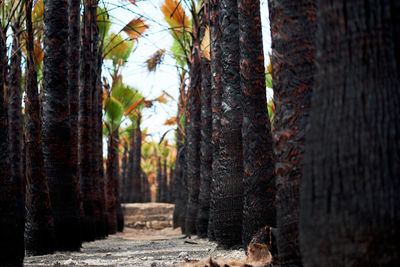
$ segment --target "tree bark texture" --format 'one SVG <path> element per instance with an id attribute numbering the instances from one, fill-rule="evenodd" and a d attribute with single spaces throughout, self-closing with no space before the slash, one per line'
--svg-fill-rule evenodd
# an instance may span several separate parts
<path id="1" fill-rule="evenodd" d="M 173 190 L 175 197 L 175 204 L 173 216 L 173 227 L 176 228 L 182 226 L 181 224 L 182 220 L 185 216 L 185 212 L 183 195 L 184 187 L 183 183 L 184 153 L 183 151 L 184 147 L 184 139 L 183 126 L 181 121 L 185 113 L 185 105 L 184 101 L 185 97 L 185 90 L 186 86 L 185 79 L 186 73 L 184 70 L 180 75 L 180 91 L 178 107 L 177 122 L 177 130 L 176 134 L 177 146 L 177 153 L 175 171 L 174 185 Z"/>
<path id="2" fill-rule="evenodd" d="M 275 184 L 274 163 L 272 143 L 271 127 L 268 115 L 266 93 L 264 60 L 260 10 L 260 1 L 238 0 L 238 15 L 240 28 L 240 53 L 241 57 L 240 64 L 241 87 L 243 95 L 243 120 L 242 131 L 244 175 L 243 179 L 244 183 L 243 216 L 242 244 L 245 250 L 253 237 L 259 229 L 267 225 L 272 227 L 276 227 L 276 212 L 274 204 L 275 194 L 276 188 Z"/>
<path id="3" fill-rule="evenodd" d="M 308 120 L 312 89 L 314 81 L 315 35 L 316 28 L 315 17 L 315 0 L 294 1 L 286 0 L 269 0 L 272 42 L 272 61 L 275 110 L 275 133 L 274 140 L 276 159 L 275 171 L 276 175 L 276 189 L 277 225 L 278 230 L 277 243 L 279 254 L 279 260 L 281 264 L 301 265 L 298 236 L 299 198 L 299 188 L 302 175 L 302 168 L 301 163 L 304 154 L 305 130 Z"/>
<path id="4" fill-rule="evenodd" d="M 68 82 L 68 54 L 65 40 L 68 40 L 68 0 L 44 1 L 44 50 L 43 73 L 43 88 L 44 92 L 43 99 L 43 148 L 45 163 L 45 171 L 48 182 L 53 215 L 56 239 L 56 248 L 59 250 L 79 250 L 82 242 L 80 234 L 81 224 L 79 213 L 79 204 L 73 180 L 71 155 L 72 148 L 71 143 L 71 125 L 69 119 L 69 101 Z"/>
<path id="5" fill-rule="evenodd" d="M 8 125 L 9 129 L 9 156 L 11 167 L 10 171 L 16 192 L 15 193 L 18 216 L 18 223 L 17 225 L 18 229 L 14 238 L 24 246 L 25 208 L 25 183 L 24 176 L 22 172 L 22 166 L 23 162 L 22 159 L 23 137 L 21 103 L 22 105 L 21 74 L 21 61 L 20 30 L 19 25 L 16 23 L 13 27 L 13 38 L 10 62 L 10 69 L 8 77 L 8 86 L 7 91 L 8 103 L 8 117 L 9 121 Z"/>
<path id="6" fill-rule="evenodd" d="M 122 232 L 124 227 L 124 221 L 123 212 L 121 204 L 120 192 L 119 188 L 120 188 L 119 184 L 120 178 L 120 171 L 119 154 L 118 150 L 119 142 L 119 134 L 117 129 L 114 134 L 114 138 L 115 142 L 113 144 L 113 152 L 116 156 L 113 163 L 114 165 L 113 170 L 114 172 L 113 177 L 114 175 L 115 188 L 114 186 L 116 216 L 117 222 L 117 230 L 118 232 Z"/>
<path id="7" fill-rule="evenodd" d="M 34 59 L 34 44 L 31 13 L 32 9 L 32 1 L 28 1 L 26 5 L 27 37 L 26 44 L 27 54 L 25 100 L 25 138 L 26 160 L 26 169 L 27 191 L 26 198 L 27 214 L 25 230 L 25 239 L 26 251 L 28 255 L 41 255 L 54 253 L 55 248 L 55 241 L 54 224 L 48 186 L 44 166 L 44 159 L 42 147 L 42 138 L 40 115 L 40 111 L 39 96 L 36 71 Z"/>
<path id="8" fill-rule="evenodd" d="M 7 102 L 5 90 L 7 62 L 6 59 L 6 30 L 1 28 L 0 31 L 0 237 L 3 242 L 1 242 L 0 248 L 2 252 L 0 255 L 0 260 L 4 266 L 22 266 L 24 255 L 24 246 L 23 239 L 21 241 L 21 236 L 23 237 L 23 228 L 20 227 L 20 211 L 18 211 L 18 206 L 16 202 L 16 191 L 11 170 L 8 152 L 9 142 L 9 136 L 7 106 Z"/>
<path id="9" fill-rule="evenodd" d="M 221 124 L 219 140 L 220 151 L 218 164 L 219 168 L 215 183 L 215 212 L 214 219 L 215 235 L 217 242 L 224 246 L 228 247 L 241 244 L 242 217 L 243 203 L 243 165 L 241 129 L 242 125 L 242 114 L 241 101 L 242 97 L 240 84 L 239 65 L 239 33 L 237 0 L 222 0 L 220 3 L 220 26 L 222 31 L 221 44 L 221 48 L 222 52 L 221 57 L 222 68 L 221 79 L 223 85 L 221 105 Z"/>
<path id="10" fill-rule="evenodd" d="M 211 139 L 212 145 L 212 171 L 211 190 L 210 207 L 208 229 L 208 238 L 211 240 L 215 240 L 214 226 L 215 204 L 215 183 L 218 178 L 219 162 L 218 164 L 219 154 L 219 144 L 220 128 L 221 108 L 222 84 L 221 77 L 222 69 L 221 54 L 222 56 L 221 45 L 221 37 L 222 33 L 219 24 L 219 1 L 215 0 L 210 0 L 210 13 L 209 17 L 210 31 L 210 44 L 211 60 L 210 64 L 211 74 L 211 97 L 212 119 L 212 135 Z"/>
<path id="11" fill-rule="evenodd" d="M 165 156 L 163 160 L 162 171 L 162 182 L 163 186 L 161 196 L 161 202 L 166 203 L 168 203 L 168 198 L 169 192 L 168 183 L 167 178 L 168 180 L 167 165 L 167 160 Z"/>
<path id="12" fill-rule="evenodd" d="M 316 72 L 304 162 L 304 175 L 301 183 L 300 242 L 304 266 L 400 266 L 400 249 L 399 245 L 400 231 L 400 88 L 400 21 L 399 17 L 400 5 L 399 1 L 346 1 L 342 0 L 328 1 L 322 0 L 317 2 L 318 9 L 317 13 Z"/>
<path id="13" fill-rule="evenodd" d="M 134 128 L 132 124 L 132 128 L 130 140 L 130 146 L 128 158 L 128 163 L 127 182 L 127 186 L 124 190 L 126 195 L 127 200 L 124 202 L 129 203 L 133 203 L 134 201 L 134 189 L 135 183 L 134 185 L 135 180 L 133 179 L 134 177 L 134 165 L 135 145 L 136 140 L 135 137 L 135 126 Z"/>
<path id="14" fill-rule="evenodd" d="M 141 167 L 140 163 L 141 161 L 141 154 L 142 136 L 140 126 L 141 120 L 141 116 L 139 113 L 137 120 L 137 124 L 135 130 L 135 144 L 134 148 L 133 165 L 133 175 L 131 179 L 133 179 L 133 187 L 129 190 L 132 190 L 132 195 L 133 197 L 132 202 L 138 203 L 142 202 L 141 187 L 141 177 L 140 173 Z"/>
<path id="15" fill-rule="evenodd" d="M 78 171 L 82 194 L 82 198 L 85 216 L 83 222 L 84 241 L 93 241 L 96 237 L 96 228 L 94 200 L 95 191 L 93 186 L 94 180 L 92 165 L 92 134 L 92 81 L 91 77 L 92 71 L 92 49 L 91 49 L 93 41 L 92 36 L 92 29 L 91 24 L 93 23 L 91 14 L 92 10 L 91 5 L 94 0 L 86 0 L 84 3 L 84 12 L 82 20 L 81 33 L 81 47 L 80 62 L 81 66 L 80 71 L 79 113 L 78 122 L 79 129 L 78 138 Z"/>
<path id="16" fill-rule="evenodd" d="M 124 189 L 125 189 L 127 185 L 127 181 L 128 163 L 128 157 L 129 143 L 125 141 L 124 145 L 123 158 L 122 156 L 121 168 L 120 187 L 121 198 L 122 202 L 126 203 L 126 197 Z"/>
<path id="17" fill-rule="evenodd" d="M 199 204 L 198 198 L 200 187 L 200 150 L 201 128 L 201 84 L 200 33 L 200 26 L 198 18 L 193 18 L 193 41 L 191 59 L 191 64 L 189 74 L 189 86 L 187 98 L 186 115 L 187 124 L 186 125 L 187 133 L 186 138 L 187 138 L 185 159 L 186 163 L 188 199 L 186 208 L 185 227 L 186 234 L 196 234 L 196 221 Z"/>
<path id="18" fill-rule="evenodd" d="M 108 234 L 115 234 L 117 231 L 117 213 L 116 208 L 117 202 L 115 193 L 115 189 L 117 184 L 115 174 L 116 163 L 114 162 L 118 160 L 118 144 L 116 144 L 118 139 L 118 129 L 113 134 L 110 129 L 108 137 L 108 146 L 107 165 L 107 169 L 106 192 L 106 201 L 107 205 L 106 206 L 107 222 L 108 222 L 107 226 Z"/>
<path id="19" fill-rule="evenodd" d="M 197 235 L 202 238 L 208 237 L 208 228 L 210 204 L 210 189 L 212 173 L 212 145 L 211 141 L 212 137 L 212 120 L 211 97 L 211 76 L 210 61 L 202 56 L 201 63 L 201 71 L 202 75 L 201 88 L 201 132 L 200 155 L 200 180 L 199 203 L 196 225 Z"/>
<path id="20" fill-rule="evenodd" d="M 71 131 L 71 160 L 72 164 L 71 171 L 72 172 L 75 190 L 78 198 L 80 219 L 82 224 L 84 217 L 84 212 L 81 189 L 79 181 L 78 170 L 78 126 L 79 104 L 79 72 L 80 62 L 79 58 L 80 38 L 80 0 L 69 0 L 69 39 L 68 56 L 69 60 L 68 71 L 69 101 Z M 81 236 L 84 235 L 82 231 Z"/>
<path id="21" fill-rule="evenodd" d="M 162 172 L 160 156 L 158 156 L 157 161 L 157 174 L 156 178 L 157 182 L 156 197 L 156 202 L 162 202 L 162 192 L 163 188 L 162 181 L 163 183 L 162 176 Z"/>

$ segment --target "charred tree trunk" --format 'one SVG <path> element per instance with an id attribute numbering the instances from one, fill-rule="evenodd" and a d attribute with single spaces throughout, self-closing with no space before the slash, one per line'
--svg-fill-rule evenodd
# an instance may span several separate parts
<path id="1" fill-rule="evenodd" d="M 9 106 L 8 105 L 9 133 L 9 156 L 11 167 L 10 171 L 12 178 L 12 180 L 16 190 L 15 194 L 17 207 L 18 217 L 17 216 L 18 222 L 17 227 L 18 229 L 14 238 L 18 242 L 24 247 L 25 203 L 25 185 L 24 176 L 22 172 L 22 159 L 23 137 L 21 103 L 22 103 L 21 92 L 22 94 L 21 85 L 21 61 L 20 30 L 18 23 L 13 26 L 13 39 L 10 63 L 10 71 L 8 77 L 8 87 L 7 91 Z"/>
<path id="2" fill-rule="evenodd" d="M 117 231 L 117 213 L 116 209 L 117 203 L 115 188 L 116 188 L 116 180 L 115 173 L 116 163 L 115 163 L 118 159 L 118 146 L 117 141 L 118 139 L 117 130 L 112 134 L 110 129 L 108 137 L 108 145 L 107 168 L 106 193 L 106 199 L 107 207 L 106 211 L 107 215 L 107 222 L 108 234 L 115 234 Z"/>
<path id="3" fill-rule="evenodd" d="M 132 128 L 130 142 L 130 146 L 128 160 L 127 184 L 127 187 L 124 189 L 126 197 L 125 203 L 130 203 L 134 202 L 134 178 L 133 180 L 134 174 L 134 165 L 135 145 L 135 126 L 134 128 L 132 124 Z"/>
<path id="4" fill-rule="evenodd" d="M 166 156 L 163 161 L 162 172 L 162 189 L 161 198 L 161 202 L 166 203 L 168 203 L 168 197 L 169 191 L 167 179 L 167 161 Z"/>
<path id="5" fill-rule="evenodd" d="M 137 124 L 135 130 L 135 142 L 133 160 L 133 170 L 132 175 L 133 175 L 131 179 L 133 179 L 133 187 L 131 188 L 133 197 L 132 202 L 138 203 L 142 202 L 141 189 L 141 178 L 140 174 L 141 164 L 140 166 L 141 158 L 141 150 L 142 136 L 140 126 L 141 120 L 141 116 L 139 113 L 137 120 Z"/>
<path id="6" fill-rule="evenodd" d="M 242 244 L 245 250 L 253 237 L 259 229 L 267 225 L 272 227 L 276 227 L 276 212 L 274 204 L 276 187 L 275 186 L 274 163 L 272 147 L 272 142 L 271 127 L 268 115 L 266 93 L 264 60 L 260 10 L 260 4 L 259 0 L 238 0 L 239 4 L 238 15 L 240 28 L 240 53 L 241 57 L 240 66 L 241 85 L 243 96 L 243 121 L 242 130 L 244 177 L 243 221 L 242 240 Z"/>
<path id="7" fill-rule="evenodd" d="M 169 184 L 168 189 L 169 187 L 168 194 L 168 203 L 174 204 L 173 203 L 175 202 L 174 193 L 174 178 L 175 170 L 172 165 L 171 165 L 169 169 Z"/>
<path id="8" fill-rule="evenodd" d="M 181 226 L 182 216 L 184 219 L 185 213 L 184 204 L 184 200 L 182 195 L 184 189 L 183 182 L 184 176 L 183 178 L 184 156 L 183 150 L 184 144 L 183 127 L 181 121 L 185 113 L 184 108 L 185 90 L 186 86 L 185 81 L 186 72 L 184 70 L 180 75 L 180 91 L 178 107 L 177 122 L 177 131 L 176 135 L 177 145 L 177 152 L 175 172 L 174 186 L 173 191 L 175 195 L 175 204 L 173 216 L 173 227 L 176 228 Z"/>
<path id="9" fill-rule="evenodd" d="M 129 146 L 128 142 L 125 142 L 124 144 L 124 148 L 121 166 L 122 171 L 121 169 L 120 187 L 119 187 L 121 195 L 121 201 L 124 203 L 126 203 L 126 197 L 124 188 L 125 189 L 127 185 L 127 184 L 128 158 L 128 152 Z"/>
<path id="10" fill-rule="evenodd" d="M 319 0 L 318 4 L 317 19 L 316 63 L 317 67 L 310 116 L 310 127 L 307 133 L 306 152 L 304 158 L 304 178 L 301 183 L 300 242 L 304 266 L 400 266 L 399 226 L 400 220 L 400 89 L 400 22 L 399 18 L 400 6 L 399 1 L 347 1 L 341 0 L 331 1 Z"/>
<path id="11" fill-rule="evenodd" d="M 211 240 L 215 240 L 214 226 L 215 204 L 215 183 L 218 178 L 219 168 L 219 143 L 220 129 L 221 107 L 222 83 L 221 79 L 222 67 L 222 63 L 221 58 L 222 54 L 221 47 L 221 38 L 222 34 L 219 25 L 219 1 L 215 0 L 210 0 L 210 14 L 209 18 L 210 30 L 210 42 L 211 60 L 210 64 L 211 74 L 211 97 L 212 119 L 212 135 L 211 139 L 212 145 L 212 178 L 210 188 L 211 193 L 210 202 L 210 207 L 208 227 L 208 238 Z"/>
<path id="12" fill-rule="evenodd" d="M 42 119 L 43 123 L 43 148 L 45 163 L 45 171 L 48 182 L 53 215 L 56 239 L 56 248 L 59 250 L 79 250 L 82 242 L 80 234 L 81 228 L 81 223 L 79 215 L 79 204 L 73 180 L 71 155 L 72 148 L 71 143 L 71 125 L 69 119 L 69 92 L 65 90 L 68 88 L 68 55 L 65 40 L 68 40 L 68 0 L 54 0 L 44 2 L 44 50 L 43 73 L 43 115 Z"/>
<path id="13" fill-rule="evenodd" d="M 200 36 L 200 24 L 198 19 L 196 16 L 193 20 L 193 41 L 190 71 L 189 76 L 189 87 L 187 99 L 186 116 L 187 123 L 186 124 L 187 133 L 186 138 L 187 138 L 185 159 L 187 180 L 188 200 L 186 209 L 185 226 L 185 231 L 187 235 L 196 234 L 196 221 L 199 204 L 198 198 L 200 187 L 200 144 L 201 134 L 200 130 L 201 126 L 201 87 Z"/>
<path id="14" fill-rule="evenodd" d="M 222 53 L 221 57 L 222 68 L 221 79 L 223 86 L 221 112 L 221 128 L 219 140 L 220 151 L 218 163 L 219 168 L 215 183 L 215 208 L 214 223 L 216 240 L 223 246 L 241 245 L 242 216 L 243 204 L 243 170 L 242 139 L 241 132 L 242 124 L 241 93 L 239 69 L 239 35 L 238 12 L 237 0 L 222 0 L 220 3 L 220 26 L 222 31 L 221 44 Z"/>
<path id="15" fill-rule="evenodd" d="M 162 202 L 162 191 L 163 187 L 162 182 L 162 173 L 160 157 L 158 155 L 157 164 L 157 178 L 156 176 L 157 183 L 156 200 L 156 202 Z"/>
<path id="16" fill-rule="evenodd" d="M 305 131 L 308 120 L 312 88 L 314 79 L 315 37 L 316 24 L 315 19 L 315 0 L 294 1 L 286 0 L 269 0 L 272 42 L 272 58 L 274 99 L 276 108 L 275 113 L 275 143 L 276 163 L 275 167 L 276 179 L 276 190 L 277 226 L 278 230 L 277 243 L 280 263 L 284 265 L 290 264 L 295 265 L 301 265 L 301 261 L 298 240 L 299 192 L 299 188 L 302 175 L 302 168 L 301 163 L 304 153 Z"/>
<path id="17" fill-rule="evenodd" d="M 80 37 L 80 0 L 69 0 L 69 48 L 68 53 L 69 57 L 68 74 L 69 98 L 71 133 L 71 159 L 72 163 L 71 172 L 72 172 L 75 190 L 78 198 L 80 217 L 82 223 L 84 219 L 84 212 L 81 189 L 79 181 L 78 170 L 78 126 L 79 104 L 79 71 L 80 63 L 79 59 Z M 81 236 L 84 235 L 82 231 Z M 81 224 L 82 229 L 83 224 Z"/>
<path id="18" fill-rule="evenodd" d="M 114 170 L 113 178 L 115 185 L 114 189 L 115 195 L 115 204 L 117 224 L 117 230 L 118 232 L 122 232 L 124 227 L 124 221 L 123 212 L 121 204 L 120 187 L 119 180 L 120 182 L 120 171 L 119 154 L 118 150 L 119 142 L 119 134 L 117 129 L 114 134 L 114 139 L 115 141 L 112 148 L 116 156 L 114 160 L 114 165 L 113 172 Z"/>
<path id="19" fill-rule="evenodd" d="M 23 229 L 20 225 L 21 221 L 20 215 L 21 211 L 18 210 L 17 199 L 16 197 L 17 193 L 15 188 L 8 153 L 9 149 L 9 132 L 8 125 L 7 102 L 5 88 L 6 79 L 5 75 L 7 67 L 6 54 L 6 29 L 1 28 L 0 31 L 0 230 L 0 237 L 2 241 L 0 247 L 1 251 L 0 258 L 1 263 L 5 266 L 22 266 L 24 257 Z"/>
<path id="20" fill-rule="evenodd" d="M 207 237 L 208 233 L 209 212 L 210 206 L 210 190 L 212 171 L 212 145 L 211 141 L 212 135 L 212 120 L 211 97 L 211 76 L 210 61 L 202 56 L 201 63 L 202 82 L 201 87 L 202 87 L 201 96 L 201 128 L 200 159 L 200 181 L 199 204 L 196 225 L 197 235 L 202 238 Z"/>
<path id="21" fill-rule="evenodd" d="M 82 20 L 81 34 L 82 42 L 80 60 L 81 67 L 80 70 L 80 84 L 79 107 L 79 116 L 78 123 L 79 127 L 78 140 L 78 171 L 82 194 L 82 198 L 85 216 L 83 222 L 84 241 L 93 241 L 96 237 L 96 229 L 94 207 L 94 197 L 95 192 L 93 187 L 94 181 L 92 166 L 92 142 L 91 138 L 92 126 L 92 82 L 91 78 L 92 70 L 92 56 L 91 49 L 93 40 L 92 37 L 92 29 L 91 24 L 93 23 L 91 14 L 92 10 L 91 7 L 93 0 L 86 0 L 84 3 L 84 12 Z"/>
<path id="22" fill-rule="evenodd" d="M 32 1 L 28 1 L 26 5 L 27 38 L 26 42 L 27 54 L 26 83 L 25 94 L 26 92 L 25 107 L 25 126 L 26 166 L 27 192 L 26 196 L 27 216 L 25 234 L 26 251 L 28 255 L 40 255 L 53 253 L 55 249 L 55 244 L 54 223 L 52 213 L 52 208 L 50 202 L 49 191 L 44 168 L 44 160 L 42 146 L 39 96 L 36 71 L 34 59 L 34 48 L 32 22 L 31 14 L 32 10 Z"/>

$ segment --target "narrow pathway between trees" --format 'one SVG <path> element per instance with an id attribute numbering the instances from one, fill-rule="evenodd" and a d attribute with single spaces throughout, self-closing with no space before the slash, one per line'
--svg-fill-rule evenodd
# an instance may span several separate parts
<path id="1" fill-rule="evenodd" d="M 166 266 L 175 266 L 190 260 L 196 260 L 210 257 L 215 258 L 228 258 L 233 259 L 244 258 L 245 254 L 242 249 L 234 250 L 226 250 L 218 249 L 216 242 L 211 242 L 205 239 L 200 239 L 195 236 L 191 239 L 185 238 L 181 233 L 180 228 L 176 229 L 169 227 L 172 217 L 173 205 L 167 204 L 148 203 L 146 204 L 129 204 L 134 206 L 126 208 L 126 226 L 124 232 L 113 235 L 104 240 L 98 240 L 94 242 L 84 243 L 80 252 L 58 252 L 52 255 L 39 256 L 33 257 L 26 257 L 23 265 L 27 267 L 46 266 L 147 266 L 151 267 Z"/>

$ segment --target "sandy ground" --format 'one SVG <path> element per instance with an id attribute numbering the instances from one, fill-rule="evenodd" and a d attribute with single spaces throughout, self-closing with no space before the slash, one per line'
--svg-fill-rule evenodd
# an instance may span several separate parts
<path id="1" fill-rule="evenodd" d="M 211 257 L 216 258 L 244 258 L 245 254 L 242 249 L 234 250 L 222 250 L 217 248 L 217 243 L 195 237 L 191 239 L 184 238 L 179 229 L 166 228 L 161 230 L 147 229 L 140 229 L 126 228 L 124 232 L 111 236 L 104 240 L 100 240 L 92 242 L 84 243 L 80 252 L 60 252 L 50 255 L 31 257 L 27 257 L 24 262 L 24 266 L 28 267 L 39 266 L 147 266 L 151 267 L 166 266 L 175 266 L 179 263 Z"/>

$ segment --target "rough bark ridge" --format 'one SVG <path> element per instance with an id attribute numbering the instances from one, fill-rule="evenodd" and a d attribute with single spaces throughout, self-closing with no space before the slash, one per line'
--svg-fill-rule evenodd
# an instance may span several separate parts
<path id="1" fill-rule="evenodd" d="M 71 125 L 69 119 L 69 102 L 68 81 L 68 55 L 65 40 L 68 40 L 68 0 L 54 0 L 44 2 L 44 50 L 43 73 L 43 115 L 42 119 L 43 125 L 43 150 L 45 162 L 45 171 L 48 182 L 53 215 L 56 239 L 56 248 L 59 250 L 79 250 L 81 246 L 81 238 L 80 234 L 81 224 L 79 213 L 79 205 L 77 195 L 75 190 L 71 168 Z"/>
<path id="2" fill-rule="evenodd" d="M 275 143 L 276 163 L 275 167 L 277 192 L 276 193 L 277 221 L 278 232 L 277 241 L 280 264 L 286 264 L 301 265 L 298 238 L 299 192 L 300 181 L 302 176 L 301 162 L 304 154 L 305 130 L 308 118 L 314 75 L 315 43 L 314 45 L 316 27 L 315 18 L 315 0 L 309 0 L 293 1 L 289 0 L 269 0 L 272 42 L 272 56 L 274 99 L 276 108 L 275 113 Z"/>
<path id="3" fill-rule="evenodd" d="M 219 165 L 218 175 L 215 180 L 215 213 L 214 218 L 215 236 L 218 243 L 227 247 L 241 244 L 243 187 L 243 167 L 242 144 L 241 130 L 242 124 L 241 94 L 239 68 L 239 33 L 237 0 L 220 0 L 220 26 L 222 31 L 221 46 L 222 55 L 221 56 L 222 68 L 221 79 L 223 86 L 221 109 L 221 126 L 219 142 L 220 150 L 218 165 Z"/>
<path id="4" fill-rule="evenodd" d="M 220 43 L 221 45 L 221 31 L 219 25 L 219 0 L 210 0 L 210 14 L 209 18 L 210 30 L 210 40 L 211 60 L 210 64 L 211 72 L 211 96 L 212 118 L 212 136 L 211 140 L 212 144 L 212 170 L 211 191 L 208 233 L 208 238 L 211 240 L 215 240 L 214 227 L 215 199 L 215 182 L 218 176 L 219 165 L 218 161 L 219 157 L 219 144 L 220 126 L 221 106 L 222 84 L 221 78 L 222 68 L 221 57 L 222 53 Z"/>
<path id="5" fill-rule="evenodd" d="M 243 95 L 243 121 L 242 130 L 244 175 L 243 179 L 244 183 L 243 217 L 242 244 L 245 250 L 254 235 L 261 228 L 267 225 L 273 227 L 276 225 L 276 212 L 274 204 L 275 194 L 275 188 L 274 161 L 273 157 L 271 127 L 268 115 L 266 95 L 264 58 L 259 0 L 239 0 L 238 9 L 238 14 L 240 29 L 240 53 L 241 57 L 240 64 L 241 87 Z"/>
<path id="6" fill-rule="evenodd" d="M 212 120 L 211 97 L 211 78 L 210 61 L 203 57 L 201 60 L 202 84 L 201 85 L 202 89 L 201 94 L 201 132 L 200 155 L 200 181 L 199 204 L 196 225 L 197 235 L 202 238 L 207 237 L 208 233 L 209 212 L 210 206 L 210 188 L 212 172 L 212 146 L 211 142 L 212 134 Z"/>
<path id="7" fill-rule="evenodd" d="M 133 197 L 132 202 L 138 203 L 142 202 L 141 189 L 141 177 L 140 173 L 141 165 L 140 166 L 141 158 L 141 150 L 142 136 L 140 126 L 141 120 L 141 116 L 139 113 L 137 120 L 137 124 L 135 130 L 135 142 L 133 160 L 133 173 L 132 171 L 133 176 L 132 177 L 133 181 L 132 196 Z"/>
<path id="8" fill-rule="evenodd" d="M 187 99 L 186 116 L 187 123 L 186 124 L 187 133 L 186 138 L 187 138 L 185 159 L 187 180 L 188 200 L 186 209 L 185 226 L 185 230 L 187 234 L 196 234 L 196 219 L 199 205 L 198 198 L 200 186 L 200 163 L 201 115 L 201 78 L 200 49 L 200 27 L 198 18 L 193 18 L 193 40 L 189 78 L 189 87 Z"/>
<path id="9" fill-rule="evenodd" d="M 91 116 L 92 106 L 91 73 L 92 63 L 91 59 L 92 35 L 92 29 L 91 25 L 92 21 L 91 11 L 91 7 L 93 0 L 86 0 L 84 3 L 84 12 L 82 20 L 81 35 L 82 41 L 80 60 L 81 66 L 80 71 L 79 114 L 78 123 L 79 127 L 78 140 L 78 171 L 82 194 L 82 198 L 85 216 L 83 222 L 84 241 L 93 241 L 96 237 L 96 233 L 94 207 L 94 194 L 92 164 L 92 153 L 91 130 L 92 125 Z"/>
<path id="10" fill-rule="evenodd" d="M 79 69 L 80 65 L 79 58 L 80 36 L 80 0 L 69 0 L 69 45 L 68 56 L 69 60 L 68 71 L 69 101 L 70 114 L 71 134 L 71 172 L 72 172 L 75 190 L 78 198 L 80 217 L 81 222 L 83 222 L 84 216 L 84 211 L 82 199 L 82 194 L 79 181 L 78 172 L 78 126 L 79 104 Z"/>
<path id="11" fill-rule="evenodd" d="M 400 48 L 399 30 L 400 22 L 398 15 L 400 11 L 400 3 L 396 1 L 349 1 L 339 0 L 333 1 L 319 0 L 318 5 L 317 21 L 318 27 L 317 37 L 316 80 L 313 95 L 309 130 L 307 134 L 304 174 L 301 187 L 300 240 L 304 266 L 400 266 L 400 249 L 399 245 L 400 231 L 400 129 L 400 58 L 398 52 Z"/>
<path id="12" fill-rule="evenodd" d="M 130 145 L 128 159 L 128 163 L 127 182 L 127 186 L 124 190 L 126 197 L 125 203 L 133 203 L 134 193 L 133 189 L 134 187 L 134 178 L 133 180 L 134 174 L 133 176 L 134 170 L 134 165 L 135 139 L 135 126 L 134 128 L 132 123 L 132 128 L 130 140 Z"/>
<path id="13" fill-rule="evenodd" d="M 23 137 L 21 105 L 22 98 L 21 97 L 22 90 L 21 89 L 21 54 L 20 37 L 19 39 L 20 32 L 19 21 L 13 27 L 13 39 L 10 63 L 10 69 L 8 77 L 8 87 L 7 91 L 8 97 L 9 141 L 9 156 L 11 167 L 11 175 L 16 191 L 16 200 L 18 216 L 18 230 L 14 238 L 24 246 L 25 205 L 25 183 L 24 176 L 22 172 L 22 159 Z"/>
<path id="14" fill-rule="evenodd" d="M 106 172 L 107 170 L 106 191 L 106 206 L 107 222 L 108 222 L 107 226 L 107 230 L 108 234 L 115 234 L 117 231 L 117 217 L 116 208 L 117 202 L 115 192 L 116 182 L 115 171 L 116 165 L 115 163 L 118 159 L 118 144 L 116 144 L 118 139 L 118 129 L 113 133 L 111 133 L 111 128 L 108 137 L 108 150 L 109 152 L 107 158 L 107 165 Z"/>
<path id="15" fill-rule="evenodd" d="M 6 35 L 4 29 L 0 29 L 0 237 L 2 241 L 0 247 L 1 251 L 0 258 L 1 263 L 8 267 L 9 266 L 22 266 L 24 255 L 24 246 L 20 239 L 21 238 L 15 239 L 16 232 L 19 237 L 23 232 L 23 228 L 18 227 L 19 221 L 19 212 L 17 209 L 15 194 L 16 195 L 15 189 L 13 185 L 13 178 L 10 171 L 11 168 L 8 155 L 8 143 L 9 139 L 8 126 L 7 101 L 5 97 L 5 85 L 6 79 L 5 75 L 7 66 L 6 55 Z"/>
<path id="16" fill-rule="evenodd" d="M 32 9 L 32 1 L 28 1 L 26 5 L 27 37 L 26 43 L 27 53 L 26 86 L 25 112 L 26 116 L 25 121 L 25 138 L 26 160 L 27 199 L 26 197 L 27 214 L 25 236 L 26 251 L 28 255 L 40 255 L 53 253 L 55 249 L 54 223 L 52 215 L 52 208 L 50 202 L 49 191 L 45 174 L 44 165 L 44 159 L 42 149 L 40 110 L 39 97 L 36 71 L 34 59 L 34 51 L 33 34 L 31 13 Z"/>

